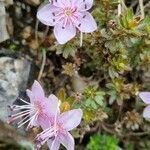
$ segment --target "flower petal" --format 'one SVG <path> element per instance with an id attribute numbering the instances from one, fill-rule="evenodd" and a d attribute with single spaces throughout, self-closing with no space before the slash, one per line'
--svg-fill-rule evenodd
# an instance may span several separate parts
<path id="1" fill-rule="evenodd" d="M 57 97 L 55 95 L 51 94 L 48 98 L 48 100 L 46 102 L 47 107 L 48 105 L 47 109 L 48 107 L 47 113 L 51 116 L 56 116 L 54 115 L 58 113 L 59 114 L 60 113 L 59 106 L 59 101 Z"/>
<path id="2" fill-rule="evenodd" d="M 49 143 L 48 144 L 48 145 L 50 149 L 51 150 L 58 150 L 60 146 L 60 143 L 56 137 L 51 144 L 51 142 Z"/>
<path id="3" fill-rule="evenodd" d="M 50 149 L 54 140 L 53 139 L 49 139 L 47 142 L 47 144 L 49 148 Z"/>
<path id="4" fill-rule="evenodd" d="M 143 112 L 143 117 L 149 119 L 150 119 L 150 106 L 149 106 L 145 107 L 145 108 Z"/>
<path id="5" fill-rule="evenodd" d="M 39 121 L 38 119 L 40 126 L 43 128 L 41 129 L 46 129 L 50 127 L 51 127 L 52 124 L 54 124 L 55 118 L 56 117 L 59 115 L 60 111 L 59 106 L 59 102 L 56 96 L 52 94 L 48 97 L 48 98 L 43 101 L 43 108 L 44 106 L 42 113 L 43 114 L 39 117 Z"/>
<path id="6" fill-rule="evenodd" d="M 143 101 L 144 103 L 149 104 L 150 104 L 150 92 L 141 92 L 140 91 L 139 96 Z"/>
<path id="7" fill-rule="evenodd" d="M 64 28 L 64 21 L 60 21 L 62 22 L 57 23 L 54 28 L 54 34 L 57 40 L 60 44 L 64 44 L 73 38 L 76 34 L 76 29 L 74 25 L 73 27 L 73 24 L 71 22 L 66 24 Z"/>
<path id="8" fill-rule="evenodd" d="M 35 97 L 34 96 L 31 90 L 27 89 L 26 91 L 27 95 L 30 99 L 30 103 L 32 103 L 33 105 Z"/>
<path id="9" fill-rule="evenodd" d="M 63 8 L 64 6 L 65 8 L 65 1 L 63 0 L 48 0 L 52 3 L 51 4 L 57 7 Z"/>
<path id="10" fill-rule="evenodd" d="M 85 11 L 91 9 L 91 8 L 93 4 L 93 0 L 72 0 L 72 5 L 78 7 L 76 8 L 80 11 Z"/>
<path id="11" fill-rule="evenodd" d="M 34 101 L 35 100 L 38 101 L 36 100 L 41 100 L 45 99 L 45 96 L 43 88 L 41 86 L 38 81 L 35 80 L 32 86 L 31 90 L 33 94 L 35 97 Z"/>
<path id="12" fill-rule="evenodd" d="M 60 115 L 59 121 L 63 124 L 63 128 L 67 130 L 68 131 L 69 131 L 76 127 L 80 124 L 82 117 L 83 113 L 81 109 L 75 109 L 73 110 L 72 110 L 65 112 Z"/>
<path id="13" fill-rule="evenodd" d="M 60 144 L 61 142 L 63 146 L 68 150 L 74 150 L 74 146 L 75 144 L 74 139 L 70 133 L 68 132 L 64 133 L 66 134 L 60 134 L 59 137 Z"/>
<path id="14" fill-rule="evenodd" d="M 47 4 L 45 5 L 40 8 L 39 9 L 37 13 L 37 18 L 44 24 L 48 26 L 54 26 L 55 25 L 57 21 L 57 16 L 56 18 L 57 12 L 58 14 L 60 10 L 61 9 L 55 6 L 50 4 Z"/>
<path id="15" fill-rule="evenodd" d="M 97 29 L 97 25 L 92 15 L 88 12 L 82 12 L 82 17 L 81 18 L 77 20 L 73 20 L 76 26 L 81 32 L 88 33 L 95 31 Z M 80 13 L 79 15 L 77 14 L 78 17 L 80 15 L 81 17 Z"/>

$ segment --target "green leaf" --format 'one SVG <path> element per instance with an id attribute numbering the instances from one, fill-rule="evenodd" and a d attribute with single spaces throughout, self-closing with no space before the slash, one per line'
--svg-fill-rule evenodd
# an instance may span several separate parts
<path id="1" fill-rule="evenodd" d="M 66 44 L 63 48 L 63 56 L 64 58 L 68 58 L 70 56 L 74 57 L 75 55 L 76 50 L 77 52 L 77 48 L 76 48 L 71 44 Z"/>
<path id="2" fill-rule="evenodd" d="M 96 135 L 90 137 L 90 141 L 87 146 L 87 150 L 115 150 L 119 149 L 118 142 L 119 142 L 117 138 L 114 136 L 107 135 L 103 134 L 105 135 L 100 135 L 96 134 Z"/>
<path id="3" fill-rule="evenodd" d="M 104 104 L 103 99 L 104 101 L 104 97 L 102 95 L 99 95 L 95 96 L 95 101 L 101 106 L 105 105 Z"/>
<path id="4" fill-rule="evenodd" d="M 97 109 L 98 107 L 95 102 L 96 101 L 91 101 L 91 106 L 93 109 Z"/>

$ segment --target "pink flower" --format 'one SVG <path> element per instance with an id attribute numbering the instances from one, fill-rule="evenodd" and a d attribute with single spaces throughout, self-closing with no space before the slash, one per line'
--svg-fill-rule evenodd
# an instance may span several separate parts
<path id="1" fill-rule="evenodd" d="M 34 81 L 33 86 L 32 84 L 32 89 L 26 91 L 28 96 L 29 96 L 30 100 L 30 102 L 28 102 L 22 99 L 19 99 L 25 104 L 23 105 L 15 105 L 9 106 L 12 112 L 17 112 L 12 115 L 9 116 L 9 121 L 7 122 L 11 123 L 15 121 L 20 120 L 18 123 L 18 128 L 22 126 L 27 123 L 28 123 L 27 129 L 32 127 L 35 126 L 39 126 L 39 121 L 41 118 L 45 118 L 47 117 L 47 113 L 49 109 L 54 106 L 51 105 L 51 101 L 55 101 L 55 99 L 57 99 L 54 95 L 50 95 L 49 98 L 46 98 L 42 87 L 41 86 L 37 81 Z M 19 111 L 21 112 L 18 112 Z"/>
<path id="2" fill-rule="evenodd" d="M 50 26 L 54 26 L 54 34 L 57 40 L 60 44 L 63 44 L 72 39 L 76 34 L 76 28 L 80 30 L 81 32 L 85 33 L 89 33 L 95 31 L 97 28 L 96 22 L 95 21 L 90 13 L 86 11 L 88 10 L 92 7 L 93 3 L 93 0 L 49 0 L 52 1 L 52 2 L 46 5 L 39 9 L 39 10 L 37 13 L 37 18 L 44 24 Z"/>
<path id="3" fill-rule="evenodd" d="M 60 114 L 59 109 L 58 102 L 59 101 L 55 102 L 55 108 L 54 106 L 52 111 L 51 108 L 49 114 L 49 119 L 46 119 L 41 121 L 41 125 L 44 131 L 37 135 L 36 140 L 36 149 L 39 149 L 46 141 L 48 145 L 50 149 L 51 150 L 58 150 L 61 144 L 66 147 L 67 150 L 74 150 L 74 139 L 70 133 L 68 132 L 79 125 L 81 121 L 82 115 L 82 111 L 81 109 L 77 109 L 71 110 L 67 112 Z M 56 105 L 57 102 L 57 107 Z"/>
<path id="4" fill-rule="evenodd" d="M 145 104 L 148 104 L 147 108 L 146 106 L 143 112 L 143 117 L 149 119 L 150 119 L 150 92 L 140 92 L 139 95 L 141 99 L 142 99 Z"/>

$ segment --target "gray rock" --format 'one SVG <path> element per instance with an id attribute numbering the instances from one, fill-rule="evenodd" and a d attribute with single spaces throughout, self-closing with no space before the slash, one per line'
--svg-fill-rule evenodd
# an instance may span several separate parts
<path id="1" fill-rule="evenodd" d="M 4 0 L 0 0 L 0 42 L 2 42 L 8 39 L 9 37 L 6 27 L 6 18 L 5 5 Z"/>
<path id="2" fill-rule="evenodd" d="M 7 106 L 12 104 L 15 100 L 19 94 L 20 91 L 24 91 L 26 88 L 27 83 L 30 71 L 30 69 L 31 65 L 29 61 L 25 60 L 18 59 L 14 59 L 9 57 L 0 57 L 0 119 L 6 122 L 8 114 Z"/>
<path id="3" fill-rule="evenodd" d="M 0 122 L 0 150 L 34 150 L 34 145 L 33 143 L 32 140 L 35 137 L 27 136 L 21 134 L 15 129 L 6 123 L 1 121 Z"/>

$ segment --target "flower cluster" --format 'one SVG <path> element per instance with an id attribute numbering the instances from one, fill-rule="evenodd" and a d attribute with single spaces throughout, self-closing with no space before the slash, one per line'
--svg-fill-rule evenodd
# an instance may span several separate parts
<path id="1" fill-rule="evenodd" d="M 149 106 L 146 106 L 143 112 L 143 117 L 149 119 L 150 119 L 150 92 L 140 92 L 139 95 L 141 99 L 142 99 L 144 103 L 148 105 Z"/>
<path id="2" fill-rule="evenodd" d="M 37 150 L 44 144 L 47 142 L 48 146 L 49 146 L 50 150 L 58 150 L 61 143 L 68 150 L 74 150 L 74 139 L 70 133 L 68 132 L 78 126 L 80 124 L 82 116 L 82 110 L 80 109 L 75 109 L 62 113 L 60 113 L 59 105 L 59 101 L 56 96 L 52 94 L 47 98 L 44 93 L 43 89 L 39 83 L 36 80 L 32 86 L 31 90 L 27 90 L 27 94 L 30 98 L 30 102 L 28 102 L 22 99 L 19 99 L 25 104 L 23 105 L 15 105 L 9 106 L 10 110 L 17 113 L 15 113 L 9 116 L 9 123 L 11 123 L 17 120 L 19 120 L 18 125 L 18 127 L 20 127 L 28 122 L 29 122 L 27 128 L 28 129 L 34 126 L 38 127 L 42 127 L 43 131 L 39 134 L 37 136 L 35 139 L 36 146 L 35 146 Z"/>
<path id="3" fill-rule="evenodd" d="M 89 33 L 94 31 L 97 29 L 97 25 L 91 14 L 88 12 L 86 11 L 89 10 L 92 6 L 93 4 L 93 0 L 50 0 L 50 3 L 45 5 L 39 9 L 39 10 L 37 13 L 37 18 L 44 24 L 48 26 L 54 26 L 54 34 L 57 40 L 60 44 L 63 44 L 67 42 L 73 38 L 76 34 L 76 28 L 81 32 L 85 33 Z"/>

